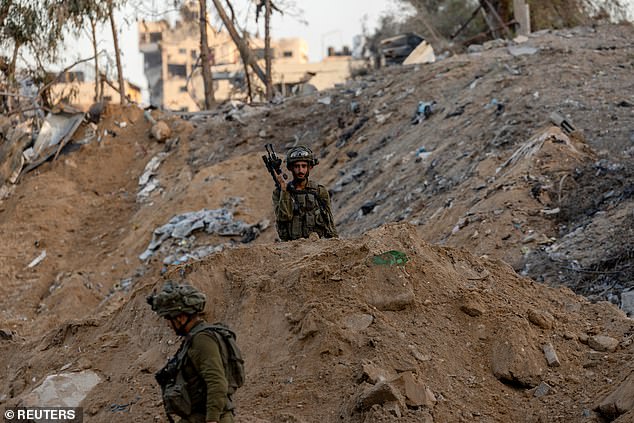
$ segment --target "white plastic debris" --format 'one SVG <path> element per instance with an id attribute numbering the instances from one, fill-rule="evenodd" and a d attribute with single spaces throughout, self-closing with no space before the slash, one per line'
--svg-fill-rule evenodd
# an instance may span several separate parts
<path id="1" fill-rule="evenodd" d="M 30 268 L 32 268 L 36 266 L 43 261 L 46 256 L 47 255 L 46 250 L 43 250 L 38 256 L 29 263 L 27 267 Z"/>

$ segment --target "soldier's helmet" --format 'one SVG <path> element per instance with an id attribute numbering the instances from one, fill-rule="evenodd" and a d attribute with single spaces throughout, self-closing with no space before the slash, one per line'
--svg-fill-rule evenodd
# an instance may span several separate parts
<path id="1" fill-rule="evenodd" d="M 296 162 L 302 161 L 306 161 L 309 166 L 313 166 L 317 165 L 319 161 L 315 158 L 313 153 L 311 149 L 303 145 L 299 145 L 288 150 L 286 157 L 286 163 L 287 169 L 291 170 L 291 165 Z"/>
<path id="2" fill-rule="evenodd" d="M 185 284 L 178 284 L 172 281 L 167 281 L 162 288 L 160 292 L 154 293 L 146 298 L 153 311 L 163 318 L 172 319 L 183 313 L 189 315 L 201 313 L 204 309 L 206 301 L 206 296 L 191 285 Z"/>

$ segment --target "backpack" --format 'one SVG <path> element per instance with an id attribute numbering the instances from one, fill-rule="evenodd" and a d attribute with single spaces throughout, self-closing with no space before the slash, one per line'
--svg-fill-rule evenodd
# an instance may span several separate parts
<path id="1" fill-rule="evenodd" d="M 214 337 L 218 342 L 225 372 L 225 376 L 227 380 L 230 395 L 234 393 L 239 387 L 243 386 L 245 379 L 245 369 L 242 354 L 236 342 L 236 334 L 224 324 L 220 323 L 216 323 L 212 325 L 206 324 L 199 325 L 190 333 L 192 338 L 198 333 L 204 331 Z"/>
<path id="2" fill-rule="evenodd" d="M 156 373 L 155 377 L 161 388 L 164 407 L 169 420 L 173 422 L 172 413 L 184 418 L 191 414 L 191 403 L 184 379 L 182 375 L 181 368 L 193 337 L 200 332 L 205 331 L 217 341 L 219 348 L 228 385 L 228 395 L 231 396 L 236 390 L 244 384 L 245 376 L 244 361 L 240 350 L 237 345 L 235 333 L 224 324 L 218 323 L 212 325 L 206 324 L 197 325 L 190 333 L 177 352 L 162 369 Z"/>

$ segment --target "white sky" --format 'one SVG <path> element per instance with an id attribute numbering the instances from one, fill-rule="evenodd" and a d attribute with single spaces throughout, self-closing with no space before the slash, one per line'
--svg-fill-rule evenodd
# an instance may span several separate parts
<path id="1" fill-rule="evenodd" d="M 362 20 L 367 17 L 368 30 L 372 31 L 378 22 L 379 17 L 387 12 L 397 10 L 397 0 L 294 0 L 302 12 L 300 16 L 280 15 L 276 12 L 273 16 L 272 33 L 273 38 L 294 37 L 302 37 L 308 42 L 310 62 L 320 61 L 327 47 L 332 46 L 339 50 L 344 45 L 352 46 L 353 37 L 362 32 Z M 118 14 L 117 20 L 120 34 L 120 44 L 122 49 L 125 78 L 145 89 L 147 85 L 143 71 L 143 58 L 138 49 L 138 36 L 136 19 L 158 20 L 167 16 L 163 13 L 151 16 L 152 10 L 162 12 L 168 7 L 173 7 L 174 1 L 156 0 L 128 0 L 128 6 Z M 67 42 L 62 56 L 64 60 L 60 67 L 68 65 L 81 58 L 92 57 L 92 48 L 87 32 L 81 39 Z M 257 30 L 254 20 L 253 0 L 232 0 L 240 25 L 248 24 L 249 29 L 253 34 Z M 113 52 L 110 25 L 103 25 L 99 30 L 100 43 L 98 48 Z M 628 7 L 629 19 L 634 21 L 634 0 L 620 0 Z M 613 0 L 589 0 L 599 5 Z M 114 57 L 111 53 L 108 66 L 114 67 Z M 217 17 L 212 24 L 217 28 L 221 22 Z M 210 11 L 212 6 L 211 0 L 207 0 Z M 286 0 L 272 0 L 281 4 Z M 260 28 L 264 27 L 260 19 Z M 86 64 L 89 69 L 91 64 Z"/>
<path id="2" fill-rule="evenodd" d="M 362 18 L 367 15 L 367 25 L 371 31 L 375 28 L 380 16 L 388 11 L 397 9 L 394 0 L 295 0 L 303 13 L 294 16 L 274 14 L 271 29 L 273 38 L 300 37 L 305 39 L 309 46 L 309 58 L 311 62 L 319 61 L 328 46 L 333 46 L 339 50 L 344 45 L 352 46 L 352 38 L 362 32 Z M 145 89 L 148 86 L 143 73 L 143 58 L 138 49 L 138 37 L 136 17 L 148 20 L 159 20 L 167 15 L 148 15 L 151 7 L 136 7 L 128 6 L 125 10 L 119 13 L 118 20 L 125 78 Z M 92 47 L 87 33 L 81 40 L 67 42 L 64 54 L 64 65 L 68 65 L 79 59 L 92 56 Z M 249 5 L 253 0 L 232 0 L 240 25 L 250 21 L 249 29 L 253 34 L 257 31 L 254 19 L 254 7 Z M 113 51 L 109 25 L 105 25 L 98 31 L 101 38 L 99 48 Z M 163 4 L 167 2 L 151 0 L 147 4 Z M 217 28 L 221 21 L 216 18 L 211 22 Z M 260 18 L 260 29 L 263 35 L 263 18 Z M 115 67 L 114 56 L 111 56 L 110 66 Z M 210 9 L 213 4 L 208 0 Z M 91 63 L 85 64 L 90 69 Z M 156 6 L 155 11 L 161 10 Z"/>

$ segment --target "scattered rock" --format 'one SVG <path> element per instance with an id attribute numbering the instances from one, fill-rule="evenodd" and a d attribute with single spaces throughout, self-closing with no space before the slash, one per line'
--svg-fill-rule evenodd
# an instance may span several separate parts
<path id="1" fill-rule="evenodd" d="M 534 397 L 539 398 L 544 396 L 548 394 L 552 389 L 552 387 L 545 382 L 541 382 L 534 391 L 533 394 Z"/>
<path id="2" fill-rule="evenodd" d="M 512 46 L 508 46 L 508 50 L 511 55 L 516 56 L 528 55 L 532 55 L 536 54 L 539 50 L 539 48 L 532 47 L 530 46 L 518 46 L 510 45 Z"/>
<path id="3" fill-rule="evenodd" d="M 393 385 L 387 382 L 379 382 L 378 384 L 371 386 L 365 386 L 365 388 L 357 398 L 355 404 L 355 408 L 358 410 L 368 410 L 374 405 L 382 405 L 391 402 L 397 402 L 402 405 L 402 408 L 405 408 L 404 399 Z"/>
<path id="4" fill-rule="evenodd" d="M 533 309 L 528 310 L 528 318 L 530 322 L 539 327 L 543 329 L 552 329 L 554 322 L 554 317 L 550 313 Z"/>
<path id="5" fill-rule="evenodd" d="M 486 310 L 480 299 L 474 296 L 464 296 L 461 301 L 460 310 L 466 314 L 472 317 L 476 317 L 480 316 L 484 314 Z"/>
<path id="6" fill-rule="evenodd" d="M 618 346 L 619 342 L 617 339 L 607 336 L 600 335 L 596 335 L 588 338 L 588 346 L 596 351 L 605 352 L 611 352 L 615 351 Z"/>
<path id="7" fill-rule="evenodd" d="M 167 124 L 163 121 L 159 121 L 153 125 L 151 129 L 151 135 L 159 142 L 163 142 L 171 136 L 171 130 Z"/>
<path id="8" fill-rule="evenodd" d="M 540 363 L 543 363 L 543 359 L 534 348 L 531 347 L 532 343 L 526 334 L 531 331 L 527 323 L 523 329 L 521 324 L 515 325 L 512 330 L 511 327 L 504 328 L 496 334 L 492 348 L 491 361 L 493 375 L 501 381 L 515 386 L 530 387 L 538 386 L 543 370 Z"/>
<path id="9" fill-rule="evenodd" d="M 372 323 L 374 321 L 374 317 L 372 315 L 359 313 L 359 314 L 348 315 L 344 318 L 343 323 L 346 328 L 350 330 L 357 331 L 361 331 L 368 328 Z"/>
<path id="10" fill-rule="evenodd" d="M 561 364 L 559 360 L 555 350 L 552 344 L 548 343 L 548 344 L 543 345 L 543 349 L 547 362 L 550 367 L 559 367 Z"/>
<path id="11" fill-rule="evenodd" d="M 405 372 L 400 374 L 398 378 L 391 382 L 398 386 L 405 398 L 406 405 L 413 407 L 422 407 L 433 408 L 437 401 L 436 397 L 428 387 L 417 381 L 412 372 Z"/>
<path id="12" fill-rule="evenodd" d="M 13 338 L 13 334 L 11 331 L 7 330 L 0 329 L 0 340 L 10 340 Z"/>
<path id="13" fill-rule="evenodd" d="M 389 371 L 378 366 L 371 362 L 364 362 L 363 365 L 363 371 L 362 380 L 370 383 L 374 385 L 380 382 L 394 379 L 396 376 L 393 371 Z"/>
<path id="14" fill-rule="evenodd" d="M 626 413 L 633 409 L 634 409 L 634 373 L 631 373 L 624 381 L 594 409 L 609 419 L 614 419 L 621 415 Z"/>

